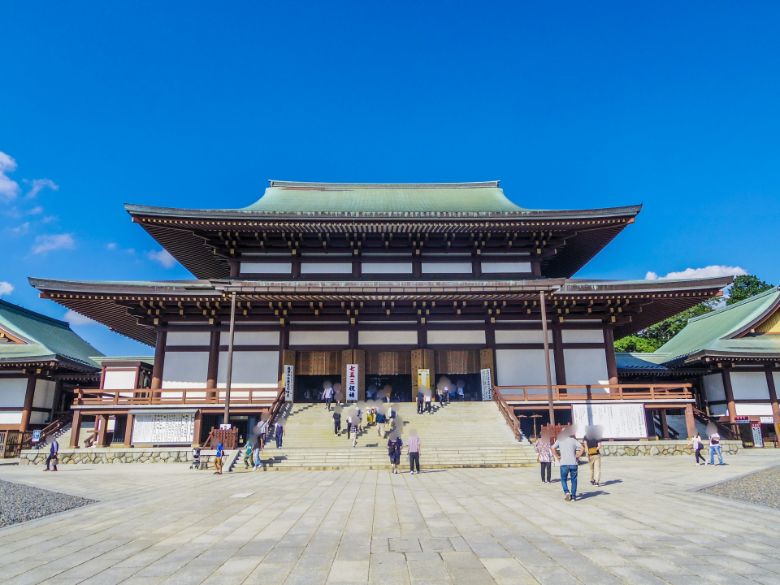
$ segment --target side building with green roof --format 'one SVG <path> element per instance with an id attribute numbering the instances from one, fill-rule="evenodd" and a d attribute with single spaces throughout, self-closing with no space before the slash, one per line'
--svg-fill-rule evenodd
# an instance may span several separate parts
<path id="1" fill-rule="evenodd" d="M 0 300 L 0 452 L 9 455 L 19 444 L 18 436 L 45 427 L 62 415 L 68 416 L 75 387 L 96 387 L 99 383 L 101 366 L 97 361 L 103 354 L 77 335 L 66 322 L 51 318 L 5 301 Z"/>

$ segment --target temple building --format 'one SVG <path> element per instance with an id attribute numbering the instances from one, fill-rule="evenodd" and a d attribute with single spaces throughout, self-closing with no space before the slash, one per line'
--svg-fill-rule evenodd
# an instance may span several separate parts
<path id="1" fill-rule="evenodd" d="M 100 366 L 96 359 L 103 355 L 71 330 L 69 324 L 0 300 L 0 457 L 16 457 L 21 447 L 31 442 L 32 431 L 45 429 L 51 425 L 66 424 L 72 415 L 70 408 L 76 388 L 97 388 L 100 377 Z"/>
<path id="2" fill-rule="evenodd" d="M 625 354 L 617 356 L 621 376 L 635 380 L 642 375 L 649 381 L 671 380 L 687 380 L 701 388 L 701 404 L 708 414 L 729 425 L 736 425 L 744 442 L 761 446 L 765 440 L 777 441 L 780 412 L 776 388 L 780 385 L 780 286 L 735 304 L 729 305 L 690 320 L 685 328 L 656 352 L 648 354 Z"/>
<path id="3" fill-rule="evenodd" d="M 194 276 L 194 280 L 163 282 L 103 282 L 29 279 L 42 296 L 110 327 L 113 331 L 155 347 L 153 364 L 105 364 L 101 393 L 76 392 L 73 445 L 78 443 L 80 421 L 92 417 L 121 426 L 125 444 L 202 443 L 210 430 L 224 423 L 226 397 L 229 389 L 229 422 L 246 435 L 260 415 L 284 401 L 317 401 L 325 384 L 340 384 L 346 400 L 389 399 L 409 402 L 424 386 L 452 393 L 466 400 L 496 400 L 514 431 L 527 433 L 535 413 L 540 424 L 554 415 L 557 423 L 619 421 L 617 436 L 646 437 L 651 416 L 671 409 L 685 414 L 692 429 L 692 407 L 697 399 L 695 385 L 676 382 L 622 384 L 612 342 L 717 295 L 732 279 L 617 281 L 572 279 L 578 271 L 635 220 L 641 206 L 577 210 L 537 210 L 521 208 L 508 200 L 497 182 L 445 184 L 332 184 L 271 181 L 263 197 L 245 209 L 177 209 L 126 204 L 129 215 Z M 148 385 L 137 382 L 142 368 L 148 370 Z"/>

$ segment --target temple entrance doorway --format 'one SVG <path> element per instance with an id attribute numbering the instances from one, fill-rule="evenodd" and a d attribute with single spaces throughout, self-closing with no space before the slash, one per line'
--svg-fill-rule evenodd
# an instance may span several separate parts
<path id="1" fill-rule="evenodd" d="M 328 384 L 337 388 L 341 388 L 341 375 L 296 375 L 294 387 L 294 402 L 314 403 L 323 402 L 322 398 L 323 390 Z"/>
<path id="2" fill-rule="evenodd" d="M 482 400 L 481 383 L 481 378 L 479 374 L 437 374 L 436 379 L 436 386 L 437 394 L 441 392 L 450 393 L 450 402 L 461 401 L 469 402 Z M 462 396 L 460 390 L 462 390 Z"/>
<path id="3" fill-rule="evenodd" d="M 410 375 L 367 375 L 366 380 L 367 387 L 366 394 L 367 400 L 371 399 L 375 400 L 380 399 L 385 402 L 385 396 L 389 395 L 391 402 L 408 402 L 412 400 L 412 381 Z"/>
<path id="4" fill-rule="evenodd" d="M 295 378 L 293 398 L 295 402 L 305 402 L 309 403 L 320 402 L 325 385 L 329 385 L 341 387 L 342 377 L 342 351 L 298 351 L 295 357 Z"/>
<path id="5" fill-rule="evenodd" d="M 411 351 L 366 351 L 365 357 L 366 379 L 366 399 L 384 399 L 387 394 L 393 402 L 412 401 L 412 382 Z"/>
<path id="6" fill-rule="evenodd" d="M 480 350 L 442 350 L 435 352 L 435 388 L 437 392 L 450 392 L 450 401 L 482 401 L 480 369 Z"/>

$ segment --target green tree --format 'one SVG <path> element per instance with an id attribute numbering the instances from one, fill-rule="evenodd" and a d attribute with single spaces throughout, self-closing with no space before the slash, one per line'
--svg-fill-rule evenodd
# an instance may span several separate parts
<path id="1" fill-rule="evenodd" d="M 618 352 L 652 353 L 663 345 L 655 340 L 647 339 L 636 334 L 628 336 L 616 341 L 614 345 L 616 353 Z"/>
<path id="2" fill-rule="evenodd" d="M 757 277 L 753 275 L 740 275 L 735 278 L 730 290 L 730 296 L 727 297 L 726 304 L 731 305 L 742 301 L 775 287 L 761 280 Z"/>

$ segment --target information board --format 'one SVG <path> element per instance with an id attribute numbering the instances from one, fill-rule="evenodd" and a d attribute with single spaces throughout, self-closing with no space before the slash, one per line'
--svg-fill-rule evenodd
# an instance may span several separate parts
<path id="1" fill-rule="evenodd" d="M 586 427 L 599 425 L 603 428 L 602 438 L 624 439 L 647 438 L 647 432 L 644 406 L 640 404 L 575 404 L 573 408 L 573 422 L 577 427 L 576 436 L 580 438 L 584 437 Z"/>
<path id="2" fill-rule="evenodd" d="M 430 369 L 417 369 L 418 375 L 418 391 L 423 391 L 423 389 L 431 387 L 430 382 Z"/>
<path id="3" fill-rule="evenodd" d="M 358 364 L 347 364 L 346 368 L 347 376 L 346 385 L 347 395 L 346 400 L 350 402 L 358 401 L 358 378 L 359 368 Z"/>
<path id="4" fill-rule="evenodd" d="M 293 402 L 294 390 L 294 365 L 284 365 L 284 376 L 283 381 L 285 396 L 285 402 Z"/>
<path id="5" fill-rule="evenodd" d="M 492 387 L 491 370 L 488 368 L 480 370 L 481 375 L 481 379 L 482 401 L 488 401 L 492 400 Z"/>
<path id="6" fill-rule="evenodd" d="M 751 429 L 754 443 L 754 447 L 759 448 L 764 448 L 761 426 L 761 422 L 751 422 Z"/>
<path id="7" fill-rule="evenodd" d="M 132 444 L 151 444 L 155 445 L 184 443 L 189 444 L 193 443 L 195 413 L 183 413 L 181 414 L 136 414 L 134 419 L 132 437 Z"/>

